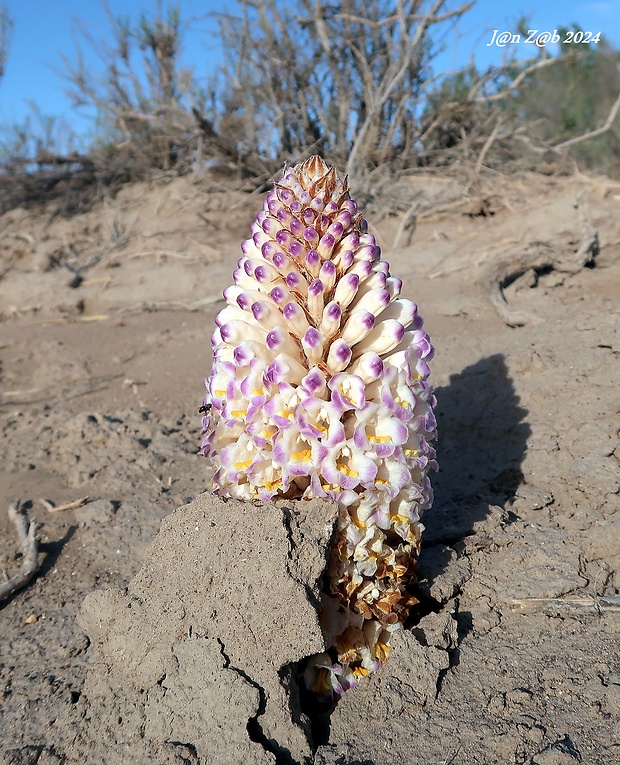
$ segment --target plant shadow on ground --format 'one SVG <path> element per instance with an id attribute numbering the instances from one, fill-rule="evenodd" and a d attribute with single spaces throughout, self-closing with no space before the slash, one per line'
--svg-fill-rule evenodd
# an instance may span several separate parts
<path id="1" fill-rule="evenodd" d="M 450 548 L 458 548 L 463 539 L 476 534 L 476 526 L 488 516 L 492 505 L 504 506 L 512 500 L 523 479 L 521 467 L 532 427 L 524 420 L 529 411 L 521 406 L 503 354 L 493 354 L 451 376 L 449 385 L 436 390 L 439 440 L 437 444 L 438 474 L 433 482 L 435 494 L 434 507 L 423 517 L 425 527 L 419 563 L 419 581 L 425 580 L 429 585 L 442 574 L 455 553 Z M 412 612 L 405 626 L 414 627 L 427 613 L 440 611 L 446 605 L 425 594 L 427 588 L 416 585 L 414 589 L 421 602 Z M 459 643 L 471 630 L 471 614 L 460 612 L 457 618 L 459 625 Z M 510 511 L 504 513 L 504 523 L 511 523 L 515 518 Z M 451 659 L 451 666 L 458 664 L 458 647 Z"/>
<path id="2" fill-rule="evenodd" d="M 67 530 L 63 537 L 49 542 L 44 542 L 39 545 L 39 552 L 46 554 L 37 574 L 38 577 L 45 577 L 55 566 L 64 548 L 73 537 L 79 528 L 78 524 L 73 524 Z"/>
<path id="3" fill-rule="evenodd" d="M 36 572 L 24 587 L 28 587 L 38 580 L 44 580 L 49 573 L 55 566 L 64 548 L 69 542 L 78 530 L 78 524 L 73 524 L 67 530 L 63 537 L 53 540 L 45 542 L 39 542 L 38 547 L 38 559 L 40 563 Z M 20 508 L 28 513 L 32 519 L 33 501 L 27 500 L 20 504 Z M 0 611 L 12 601 L 14 593 L 0 600 Z M 23 558 L 23 551 L 20 549 L 19 553 Z M 40 530 L 42 524 L 38 523 L 38 530 Z"/>
<path id="4" fill-rule="evenodd" d="M 529 412 L 520 405 L 503 354 L 495 354 L 477 362 L 451 377 L 449 385 L 436 390 L 439 439 L 437 445 L 438 474 L 433 479 L 435 498 L 433 507 L 424 517 L 423 547 L 429 547 L 440 543 L 451 545 L 474 533 L 474 525 L 486 516 L 489 504 L 503 504 L 512 499 L 523 478 L 521 467 L 531 429 L 524 419 Z"/>

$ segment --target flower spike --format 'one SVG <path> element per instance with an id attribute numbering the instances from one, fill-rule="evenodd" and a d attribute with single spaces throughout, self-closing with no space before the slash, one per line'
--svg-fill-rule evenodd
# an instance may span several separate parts
<path id="1" fill-rule="evenodd" d="M 339 696 L 388 660 L 390 635 L 401 627 L 415 599 L 410 592 L 423 527 L 419 519 L 433 499 L 428 471 L 437 468 L 432 444 L 436 436 L 435 399 L 427 381 L 433 349 L 415 303 L 400 297 L 403 282 L 390 274 L 390 269 L 349 192 L 347 183 L 317 155 L 299 165 L 286 169 L 269 194 L 245 242 L 232 285 L 223 292 L 227 305 L 218 315 L 212 340 L 213 363 L 203 410 L 202 453 L 213 462 L 215 493 L 248 500 L 259 499 L 327 497 L 336 500 L 340 508 L 336 538 L 329 555 L 320 618 L 326 645 L 325 653 L 310 658 L 305 672 L 306 683 L 322 696 Z"/>

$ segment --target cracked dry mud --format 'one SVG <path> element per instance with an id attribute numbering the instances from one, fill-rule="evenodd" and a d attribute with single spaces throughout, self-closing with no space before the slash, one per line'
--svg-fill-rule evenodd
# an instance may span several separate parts
<path id="1" fill-rule="evenodd" d="M 102 762 L 175 761 L 162 742 L 187 742 L 200 760 L 225 765 L 235 750 L 235 762 L 268 763 L 287 756 L 295 761 L 307 761 L 312 755 L 310 721 L 301 711 L 294 664 L 325 649 L 316 610 L 326 553 L 337 515 L 337 505 L 317 500 L 273 506 L 221 499 L 205 493 L 166 518 L 141 570 L 125 592 L 109 589 L 89 595 L 77 619 L 92 641 L 94 664 L 87 677 L 84 694 L 89 700 L 80 738 L 74 745 L 87 751 L 92 718 L 100 721 Z"/>
<path id="2" fill-rule="evenodd" d="M 113 202 L 71 220 L 18 209 L 4 215 L 0 288 L 0 429 L 0 568 L 11 576 L 21 561 L 5 508 L 18 495 L 41 525 L 41 571 L 33 583 L 0 607 L 0 761 L 2 765 L 275 763 L 279 765 L 494 765 L 612 765 L 620 760 L 620 522 L 617 391 L 619 386 L 620 185 L 604 178 L 527 178 L 493 179 L 496 215 L 484 219 L 441 211 L 418 222 L 412 246 L 389 252 L 399 219 L 379 220 L 377 234 L 409 297 L 417 301 L 438 351 L 433 368 L 440 432 L 435 506 L 427 515 L 417 594 L 421 602 L 382 671 L 345 696 L 330 714 L 299 704 L 292 665 L 322 647 L 313 602 L 330 529 L 329 506 L 307 502 L 268 508 L 219 502 L 208 496 L 207 466 L 197 455 L 203 378 L 209 370 L 211 323 L 238 256 L 238 236 L 255 214 L 256 200 L 182 179 L 157 186 L 126 187 Z M 544 240 L 559 254 L 578 246 L 581 235 L 574 204 L 586 205 L 589 223 L 599 231 L 601 249 L 594 268 L 517 280 L 504 291 L 511 308 L 533 318 L 524 328 L 507 328 L 486 298 L 483 277 L 490 259 Z M 68 286 L 66 270 L 43 267 L 41 250 L 61 252 L 65 240 L 85 263 L 102 248 L 111 224 L 127 228 L 127 242 L 89 270 L 78 288 Z M 455 180 L 423 176 L 410 182 L 421 201 L 454 189 Z M 40 496 L 60 504 L 88 495 L 92 501 L 80 508 L 52 515 L 38 502 Z"/>

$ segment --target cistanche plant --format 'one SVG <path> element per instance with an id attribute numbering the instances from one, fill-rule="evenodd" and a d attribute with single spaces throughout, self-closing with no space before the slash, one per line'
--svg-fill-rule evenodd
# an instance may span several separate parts
<path id="1" fill-rule="evenodd" d="M 336 538 L 328 558 L 320 618 L 327 651 L 310 659 L 305 674 L 307 685 L 322 695 L 339 695 L 357 684 L 361 677 L 377 670 L 388 658 L 390 634 L 401 627 L 415 599 L 411 593 L 422 531 L 421 515 L 433 503 L 429 471 L 436 468 L 434 398 L 428 380 L 433 349 L 415 303 L 401 297 L 402 281 L 393 275 L 355 202 L 350 198 L 348 184 L 315 155 L 299 165 L 286 169 L 269 194 L 251 229 L 252 237 L 241 244 L 242 256 L 224 295 L 227 304 L 218 315 L 212 340 L 213 362 L 205 400 L 202 452 L 214 464 L 213 486 L 216 494 L 249 500 L 331 497 L 339 506 Z"/>

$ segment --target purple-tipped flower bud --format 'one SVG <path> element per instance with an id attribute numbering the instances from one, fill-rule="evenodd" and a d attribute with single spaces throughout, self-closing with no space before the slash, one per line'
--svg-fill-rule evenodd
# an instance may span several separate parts
<path id="1" fill-rule="evenodd" d="M 348 307 L 356 295 L 359 285 L 360 279 L 358 274 L 347 274 L 338 282 L 334 295 L 334 300 L 339 303 L 339 304 L 343 310 Z"/>
<path id="2" fill-rule="evenodd" d="M 307 299 L 308 303 L 308 310 L 311 316 L 318 322 L 321 318 L 324 304 L 324 287 L 322 281 L 319 279 L 314 279 L 308 287 L 308 295 Z"/>
<path id="3" fill-rule="evenodd" d="M 282 229 L 276 233 L 276 242 L 281 248 L 286 249 L 290 247 L 294 240 L 292 234 L 288 230 Z"/>
<path id="4" fill-rule="evenodd" d="M 276 217 L 281 226 L 289 227 L 292 219 L 292 215 L 287 209 L 283 207 L 279 207 Z"/>
<path id="5" fill-rule="evenodd" d="M 271 260 L 274 254 L 279 251 L 278 245 L 274 241 L 270 240 L 261 245 L 261 252 L 263 256 L 266 260 Z"/>
<path id="6" fill-rule="evenodd" d="M 252 240 L 256 248 L 257 248 L 259 251 L 264 243 L 271 240 L 271 237 L 261 229 L 253 233 Z"/>
<path id="7" fill-rule="evenodd" d="M 307 282 L 297 271 L 292 271 L 287 274 L 285 281 L 287 287 L 290 290 L 303 295 L 307 290 Z"/>
<path id="8" fill-rule="evenodd" d="M 341 240 L 340 245 L 343 249 L 349 249 L 355 252 L 360 245 L 360 237 L 358 233 L 350 233 Z"/>
<path id="9" fill-rule="evenodd" d="M 328 229 L 328 233 L 334 237 L 334 240 L 339 240 L 342 236 L 344 229 L 343 224 L 339 221 L 335 221 L 330 225 Z"/>
<path id="10" fill-rule="evenodd" d="M 335 238 L 332 234 L 326 233 L 321 239 L 317 247 L 317 250 L 322 259 L 330 257 L 332 251 L 335 245 Z"/>
<path id="11" fill-rule="evenodd" d="M 373 245 L 364 245 L 357 250 L 355 254 L 357 260 L 365 260 L 374 263 L 378 258 L 381 251 L 377 252 L 378 248 Z"/>
<path id="12" fill-rule="evenodd" d="M 304 224 L 296 218 L 292 218 L 290 226 L 290 230 L 293 236 L 297 238 L 301 237 L 305 228 Z"/>
<path id="13" fill-rule="evenodd" d="M 301 281 L 302 276 L 294 261 L 282 252 L 276 252 L 273 256 L 272 261 L 274 265 L 285 279 L 291 274 L 295 274 Z"/>
<path id="14" fill-rule="evenodd" d="M 286 303 L 290 299 L 291 295 L 289 291 L 286 287 L 278 285 L 271 290 L 270 296 L 276 305 L 280 306 Z"/>
<path id="15" fill-rule="evenodd" d="M 305 265 L 307 270 L 313 277 L 317 277 L 319 274 L 321 266 L 321 260 L 319 255 L 316 250 L 309 250 L 305 258 Z"/>
<path id="16" fill-rule="evenodd" d="M 290 384 L 299 383 L 305 374 L 305 367 L 292 356 L 285 353 L 280 353 L 269 366 L 264 375 L 264 382 L 270 385 L 277 385 L 281 383 L 286 383 Z"/>
<path id="17" fill-rule="evenodd" d="M 390 304 L 391 297 L 389 291 L 385 289 L 372 289 L 354 303 L 354 310 L 365 309 L 378 317 L 380 313 L 382 321 L 384 317 L 382 313 Z M 398 318 L 396 315 L 392 318 Z"/>
<path id="18" fill-rule="evenodd" d="M 296 302 L 290 302 L 284 306 L 282 313 L 294 335 L 300 338 L 305 334 L 309 327 L 309 323 L 303 310 Z"/>
<path id="19" fill-rule="evenodd" d="M 337 302 L 332 301 L 325 306 L 319 330 L 324 337 L 331 338 L 336 333 L 339 328 L 342 315 L 342 310 L 340 306 Z"/>
<path id="20" fill-rule="evenodd" d="M 333 259 L 333 261 L 337 268 L 342 272 L 346 272 L 353 265 L 355 258 L 353 251 L 348 249 L 340 249 L 338 253 Z"/>
<path id="21" fill-rule="evenodd" d="M 370 333 L 374 326 L 375 320 L 375 315 L 363 309 L 358 311 L 353 312 L 349 319 L 345 322 L 342 332 L 342 337 L 351 347 L 358 343 Z"/>
<path id="22" fill-rule="evenodd" d="M 264 300 L 254 302 L 251 306 L 251 311 L 254 317 L 259 324 L 266 329 L 269 330 L 278 325 L 282 325 L 282 315 L 270 301 Z"/>
<path id="23" fill-rule="evenodd" d="M 376 353 L 371 351 L 365 353 L 356 360 L 351 366 L 350 373 L 359 376 L 366 383 L 371 383 L 381 378 L 384 370 L 384 364 L 382 358 Z"/>
<path id="24" fill-rule="evenodd" d="M 319 241 L 319 235 L 317 231 L 311 227 L 307 227 L 303 232 L 303 237 L 312 247 L 316 247 Z"/>
<path id="25" fill-rule="evenodd" d="M 365 335 L 363 341 L 359 343 L 355 350 L 355 355 L 359 355 L 360 352 L 365 352 L 372 351 L 378 354 L 386 354 L 398 345 L 403 338 L 404 332 L 404 326 L 395 320 L 387 320 L 380 323 L 373 329 Z"/>
<path id="26" fill-rule="evenodd" d="M 351 213 L 345 210 L 342 210 L 337 217 L 338 222 L 342 225 L 344 231 L 346 231 L 351 224 L 352 218 Z"/>
<path id="27" fill-rule="evenodd" d="M 381 315 L 381 320 L 396 319 L 406 330 L 413 324 L 417 316 L 418 309 L 416 304 L 409 300 L 399 298 L 390 303 L 386 309 Z M 387 295 L 389 299 L 389 293 L 386 289 Z"/>
<path id="28" fill-rule="evenodd" d="M 309 327 L 301 341 L 303 349 L 310 365 L 318 364 L 321 358 L 323 349 L 323 338 L 319 331 L 313 327 Z"/>
<path id="29" fill-rule="evenodd" d="M 254 340 L 261 342 L 265 342 L 265 330 L 257 326 L 250 326 L 245 321 L 233 320 L 220 327 L 221 337 L 223 341 L 232 346 L 240 345 L 244 340 Z"/>
<path id="30" fill-rule="evenodd" d="M 288 246 L 288 250 L 291 256 L 299 261 L 303 259 L 306 253 L 306 249 L 298 240 L 292 240 Z"/>
<path id="31" fill-rule="evenodd" d="M 236 285 L 232 285 L 227 288 L 223 291 L 223 296 L 225 300 L 229 305 L 233 305 L 236 302 L 238 305 L 238 297 L 243 294 L 243 290 Z"/>
<path id="32" fill-rule="evenodd" d="M 277 326 L 267 333 L 265 341 L 268 349 L 275 355 L 281 353 L 286 353 L 294 357 L 297 353 L 297 348 L 289 332 L 283 327 Z"/>
<path id="33" fill-rule="evenodd" d="M 326 383 L 325 376 L 317 367 L 313 367 L 302 381 L 302 386 L 314 396 L 324 396 L 326 392 Z"/>
<path id="34" fill-rule="evenodd" d="M 259 283 L 267 285 L 278 281 L 281 277 L 278 270 L 265 261 L 262 265 L 257 265 L 254 271 L 254 276 Z"/>
<path id="35" fill-rule="evenodd" d="M 326 292 L 332 289 L 335 283 L 337 274 L 336 273 L 336 268 L 333 263 L 334 262 L 328 260 L 323 263 L 320 268 L 319 277 L 323 284 Z"/>
<path id="36" fill-rule="evenodd" d="M 355 263 L 349 271 L 350 274 L 356 274 L 360 277 L 360 283 L 364 281 L 369 277 L 372 272 L 372 264 L 368 261 L 360 261 Z"/>
<path id="37" fill-rule="evenodd" d="M 253 239 L 249 239 L 242 242 L 241 247 L 242 252 L 245 256 L 250 257 L 254 254 L 256 250 L 256 246 L 254 243 Z"/>
<path id="38" fill-rule="evenodd" d="M 390 277 L 386 279 L 386 287 L 390 292 L 392 299 L 396 298 L 400 295 L 402 288 L 402 280 L 396 277 Z"/>
<path id="39" fill-rule="evenodd" d="M 341 338 L 332 343 L 329 350 L 326 363 L 329 370 L 332 374 L 343 371 L 349 365 L 352 355 L 352 351 L 349 345 Z"/>
<path id="40" fill-rule="evenodd" d="M 257 285 L 253 273 L 249 276 L 245 270 L 244 263 L 241 267 L 233 271 L 233 278 L 235 286 L 239 287 L 242 289 L 252 289 Z"/>
<path id="41" fill-rule="evenodd" d="M 281 224 L 276 220 L 267 216 L 262 223 L 262 228 L 265 233 L 272 237 L 276 236 L 277 232 L 281 230 Z"/>

